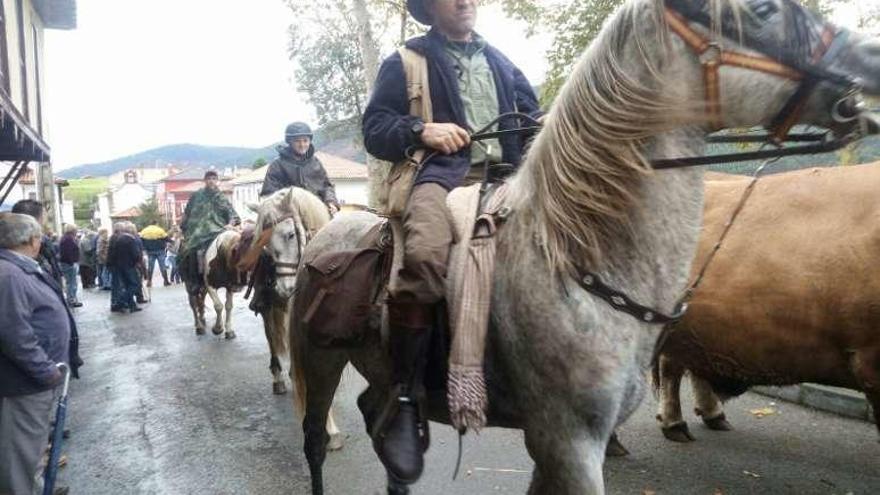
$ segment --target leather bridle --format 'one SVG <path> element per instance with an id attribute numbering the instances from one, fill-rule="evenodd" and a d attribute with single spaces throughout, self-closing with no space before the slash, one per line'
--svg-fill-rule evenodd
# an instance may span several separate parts
<path id="1" fill-rule="evenodd" d="M 829 66 L 839 55 L 849 35 L 848 31 L 829 24 L 824 25 L 818 42 L 808 60 L 799 60 L 795 57 L 783 53 L 774 57 L 765 54 L 771 47 L 742 33 L 729 33 L 735 29 L 722 24 L 722 28 L 730 35 L 743 38 L 744 44 L 759 54 L 747 54 L 727 49 L 691 27 L 690 22 L 701 24 L 708 29 L 711 23 L 707 15 L 685 0 L 666 0 L 665 19 L 667 24 L 698 57 L 702 66 L 705 89 L 705 107 L 708 119 L 713 132 L 724 128 L 722 115 L 720 70 L 724 65 L 757 71 L 788 79 L 799 83 L 798 87 L 772 121 L 767 138 L 770 143 L 780 145 L 787 140 L 790 130 L 799 120 L 808 99 L 820 82 L 830 83 L 841 88 L 842 97 L 832 110 L 835 120 L 847 119 L 852 120 L 855 116 L 842 116 L 839 107 L 858 92 L 858 85 L 851 77 L 830 70 Z"/>
<path id="2" fill-rule="evenodd" d="M 302 261 L 304 247 L 310 239 L 310 232 L 306 230 L 300 221 L 298 215 L 292 213 L 280 217 L 274 220 L 268 227 L 268 229 L 274 230 L 277 225 L 288 220 L 294 221 L 294 231 L 298 248 L 297 255 L 297 261 L 293 263 L 273 260 L 276 278 L 291 277 L 296 277 Z"/>

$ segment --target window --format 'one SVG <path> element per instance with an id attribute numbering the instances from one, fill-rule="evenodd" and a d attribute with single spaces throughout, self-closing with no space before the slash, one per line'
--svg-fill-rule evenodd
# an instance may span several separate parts
<path id="1" fill-rule="evenodd" d="M 28 80 L 26 62 L 27 58 L 26 53 L 26 46 L 24 26 L 24 15 L 23 0 L 16 0 L 16 6 L 19 46 L 19 58 L 22 99 L 21 111 L 26 121 L 30 122 L 29 109 L 29 104 L 27 84 Z"/>
<path id="2" fill-rule="evenodd" d="M 8 46 L 6 31 L 6 19 L 5 6 L 3 0 L 0 0 L 0 84 L 8 96 L 10 90 L 9 85 Z"/>

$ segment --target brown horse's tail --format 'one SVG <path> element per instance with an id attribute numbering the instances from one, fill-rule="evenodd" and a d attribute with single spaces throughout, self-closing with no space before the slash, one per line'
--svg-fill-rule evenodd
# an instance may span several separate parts
<path id="1" fill-rule="evenodd" d="M 288 303 L 287 320 L 287 325 L 284 325 L 289 340 L 290 374 L 290 378 L 294 389 L 292 395 L 295 408 L 301 419 L 305 417 L 306 405 L 306 386 L 305 371 L 303 365 L 303 359 L 305 343 L 304 335 L 301 334 L 301 329 L 296 326 L 297 317 L 294 310 L 296 293 L 294 295 Z"/>

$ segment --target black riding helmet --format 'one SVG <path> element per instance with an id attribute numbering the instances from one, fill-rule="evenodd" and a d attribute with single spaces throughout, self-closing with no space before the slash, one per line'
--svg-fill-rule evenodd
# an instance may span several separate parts
<path id="1" fill-rule="evenodd" d="M 426 6 L 426 0 L 407 0 L 407 8 L 414 19 L 423 24 L 427 25 L 431 25 L 431 19 Z"/>
<path id="2" fill-rule="evenodd" d="M 311 128 L 305 123 L 301 122 L 295 122 L 288 125 L 285 130 L 285 142 L 296 137 L 307 137 L 311 139 L 313 135 Z"/>

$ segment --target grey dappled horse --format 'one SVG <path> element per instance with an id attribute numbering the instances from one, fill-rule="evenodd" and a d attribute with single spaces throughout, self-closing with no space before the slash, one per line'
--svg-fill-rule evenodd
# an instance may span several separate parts
<path id="1" fill-rule="evenodd" d="M 605 448 L 614 429 L 634 412 L 646 392 L 645 377 L 661 327 L 635 319 L 584 290 L 572 276 L 576 268 L 597 273 L 604 281 L 642 304 L 669 314 L 685 288 L 700 229 L 703 189 L 701 168 L 687 168 L 652 172 L 649 160 L 701 155 L 713 116 L 708 113 L 701 59 L 668 26 L 662 0 L 631 0 L 621 7 L 580 59 L 552 107 L 523 164 L 511 181 L 510 214 L 499 233 L 486 361 L 490 424 L 522 428 L 526 447 L 535 464 L 529 494 L 604 494 L 603 468 Z M 323 493 L 322 467 L 327 439 L 323 426 L 344 366 L 350 361 L 371 385 L 359 401 L 368 416 L 384 403 L 390 384 L 391 362 L 379 343 L 348 350 L 314 348 L 294 326 L 303 316 L 295 306 L 291 319 L 291 354 L 306 397 L 305 448 L 315 494 Z M 741 39 L 761 39 L 769 48 L 766 54 L 806 62 L 823 26 L 810 14 L 788 0 L 678 2 L 711 17 L 729 7 L 738 14 L 726 19 L 743 33 L 707 33 L 725 48 L 752 55 L 756 52 L 740 44 Z M 723 128 L 769 125 L 799 84 L 784 76 L 729 66 L 720 72 L 720 117 Z M 876 94 L 880 88 L 880 44 L 852 33 L 830 64 L 832 70 L 859 77 L 865 91 Z M 315 236 L 305 250 L 305 262 L 331 250 L 352 249 L 380 218 L 364 211 L 337 218 Z M 846 132 L 853 125 L 833 121 L 831 115 L 847 89 L 820 82 L 795 120 Z M 431 402 L 432 420 L 449 420 L 443 397 Z M 297 292 L 310 282 L 305 274 L 297 279 Z M 390 493 L 406 493 L 406 487 L 391 485 Z M 693 22 L 683 21 L 702 33 L 708 31 Z"/>

